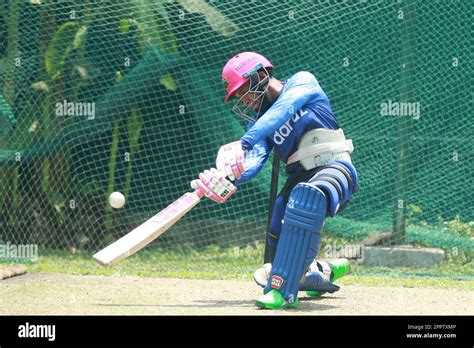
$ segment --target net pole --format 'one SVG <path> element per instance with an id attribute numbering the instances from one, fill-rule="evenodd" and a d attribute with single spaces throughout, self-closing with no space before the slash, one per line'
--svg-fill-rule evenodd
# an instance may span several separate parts
<path id="1" fill-rule="evenodd" d="M 412 136 L 412 117 L 404 114 L 400 112 L 397 124 L 396 167 L 395 187 L 396 199 L 394 212 L 393 231 L 393 242 L 397 244 L 401 244 L 405 241 L 406 229 L 407 195 L 409 184 L 410 143 Z M 415 66 L 415 3 L 411 0 L 403 1 L 403 5 L 398 13 L 401 27 L 401 67 L 399 93 L 401 103 L 409 103 L 413 101 L 412 98 L 413 77 Z"/>

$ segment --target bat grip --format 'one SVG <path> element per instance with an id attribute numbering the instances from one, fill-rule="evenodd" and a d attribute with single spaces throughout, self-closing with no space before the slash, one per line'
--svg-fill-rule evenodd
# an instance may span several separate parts
<path id="1" fill-rule="evenodd" d="M 201 189 L 197 188 L 193 193 L 199 197 L 201 199 L 203 198 L 205 194 L 204 193 Z"/>

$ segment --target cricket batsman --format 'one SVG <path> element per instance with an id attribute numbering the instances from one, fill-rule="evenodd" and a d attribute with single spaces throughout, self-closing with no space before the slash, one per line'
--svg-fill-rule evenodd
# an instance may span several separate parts
<path id="1" fill-rule="evenodd" d="M 235 97 L 232 110 L 238 115 L 248 121 L 248 129 L 240 140 L 224 145 L 218 150 L 215 167 L 200 173 L 199 178 L 190 182 L 193 188 L 201 191 L 209 198 L 222 204 L 234 193 L 241 184 L 252 179 L 260 172 L 273 148 L 281 161 L 286 163 L 287 180 L 282 190 L 278 195 L 273 208 L 267 243 L 276 250 L 272 263 L 264 266 L 255 276 L 255 280 L 264 287 L 264 295 L 255 302 L 258 307 L 266 309 L 298 308 L 298 291 L 305 290 L 313 294 L 338 291 L 339 287 L 331 283 L 349 271 L 348 261 L 343 259 L 329 265 L 315 260 L 320 248 L 321 231 L 326 217 L 332 217 L 344 208 L 358 188 L 358 176 L 350 158 L 353 148 L 351 140 L 347 140 L 332 111 L 328 98 L 313 74 L 305 71 L 298 72 L 285 81 L 280 81 L 273 76 L 274 67 L 267 58 L 255 52 L 243 52 L 231 58 L 223 67 L 222 78 L 226 85 L 225 104 Z"/>

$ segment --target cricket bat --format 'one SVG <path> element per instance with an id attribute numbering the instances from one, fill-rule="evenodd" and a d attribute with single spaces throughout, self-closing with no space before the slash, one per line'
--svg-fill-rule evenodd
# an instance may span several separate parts
<path id="1" fill-rule="evenodd" d="M 171 227 L 201 201 L 202 195 L 199 191 L 188 192 L 183 195 L 164 209 L 124 236 L 105 248 L 93 255 L 93 259 L 105 266 L 118 262 L 128 257 L 143 248 L 157 238 Z"/>

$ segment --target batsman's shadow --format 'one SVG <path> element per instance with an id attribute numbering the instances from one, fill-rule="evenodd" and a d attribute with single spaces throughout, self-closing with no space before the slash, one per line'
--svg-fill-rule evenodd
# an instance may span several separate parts
<path id="1" fill-rule="evenodd" d="M 151 307 L 174 308 L 226 308 L 224 307 L 233 308 L 245 308 L 258 310 L 255 305 L 255 301 L 241 300 L 199 300 L 189 304 L 142 304 L 138 303 L 132 304 L 123 303 L 119 304 L 112 304 L 114 303 L 104 304 L 96 303 L 95 306 L 114 307 Z M 301 312 L 324 311 L 338 308 L 338 306 L 330 305 L 321 303 L 317 300 L 310 298 L 301 298 L 300 301 L 305 305 L 296 309 L 291 309 L 292 312 Z"/>
<path id="2" fill-rule="evenodd" d="M 328 295 L 322 295 L 324 296 L 314 297 L 300 297 L 299 300 L 301 302 L 313 301 L 314 302 L 323 301 L 327 300 L 340 299 L 346 300 L 347 298 L 342 296 Z"/>
<path id="3" fill-rule="evenodd" d="M 241 300 L 200 300 L 198 301 L 194 301 L 194 304 L 184 305 L 163 305 L 169 307 L 199 307 L 214 308 L 233 307 L 246 308 L 258 310 L 255 305 L 255 301 Z M 292 312 L 300 312 L 317 311 L 321 311 L 330 310 L 338 308 L 338 306 L 320 303 L 315 302 L 314 299 L 308 298 L 303 298 L 299 300 L 305 302 L 304 306 L 296 309 L 291 309 Z"/>
<path id="4" fill-rule="evenodd" d="M 200 300 L 198 301 L 194 301 L 189 304 L 144 304 L 136 303 L 132 304 L 128 303 L 122 303 L 118 304 L 110 303 L 105 304 L 99 303 L 94 304 L 97 306 L 114 307 L 118 307 L 122 306 L 127 307 L 157 307 L 180 308 L 205 307 L 221 307 L 225 306 L 244 307 L 250 307 L 249 303 L 248 301 L 230 300 L 222 300 L 216 301 L 212 300 Z"/>

